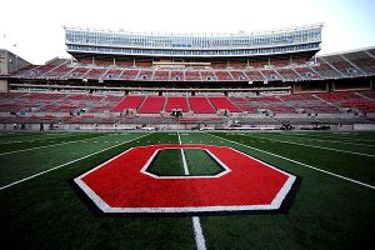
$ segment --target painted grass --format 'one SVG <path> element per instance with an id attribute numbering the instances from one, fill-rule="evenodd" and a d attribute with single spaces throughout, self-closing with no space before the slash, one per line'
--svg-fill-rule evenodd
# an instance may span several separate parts
<path id="1" fill-rule="evenodd" d="M 187 149 L 189 150 L 184 150 L 188 167 L 191 176 L 198 175 L 215 175 L 223 171 L 222 167 L 206 152 L 202 150 L 194 149 Z"/>
<path id="2" fill-rule="evenodd" d="M 180 149 L 168 149 L 166 150 L 162 150 L 158 152 L 154 159 L 151 163 L 147 170 L 148 171 L 155 174 L 159 176 L 183 176 L 184 172 L 182 164 L 182 160 L 181 156 Z"/>
<path id="3" fill-rule="evenodd" d="M 115 217 L 98 215 L 84 196 L 72 184 L 72 179 L 132 146 L 166 143 L 178 143 L 177 133 L 154 133 L 143 138 L 102 153 L 10 188 L 0 192 L 0 233 L 3 245 L 18 249 L 55 248 L 74 249 L 196 249 L 192 226 L 191 217 L 153 217 L 121 216 Z M 202 229 L 208 249 L 362 249 L 371 244 L 375 227 L 375 192 L 367 188 L 335 178 L 290 162 L 202 133 L 186 133 L 180 135 L 183 143 L 202 143 L 230 146 L 301 177 L 302 182 L 288 211 L 280 214 L 215 216 L 201 216 Z M 375 144 L 375 133 L 303 133 L 295 134 L 291 133 L 279 134 L 263 133 L 251 134 L 215 133 L 215 135 L 278 154 L 343 175 L 372 183 L 374 179 L 373 160 L 350 155 L 280 143 L 254 137 L 277 138 L 281 140 L 302 141 L 296 137 Z M 80 143 L 21 153 L 0 158 L 0 181 L 4 183 L 46 169 L 108 146 L 116 144 L 116 140 L 126 140 L 142 135 L 137 133 L 117 134 L 111 136 L 98 133 L 93 133 L 98 139 L 93 138 L 89 142 Z M 16 140 L 29 140 L 42 137 L 38 133 L 32 134 L 1 134 L 0 142 Z M 69 133 L 58 137 L 65 141 L 71 136 L 82 136 L 78 133 Z M 359 145 L 348 150 L 363 150 Z M 326 147 L 334 146 L 323 142 Z M 304 143 L 313 143 L 306 139 Z M 345 147 L 339 143 L 336 147 Z"/>

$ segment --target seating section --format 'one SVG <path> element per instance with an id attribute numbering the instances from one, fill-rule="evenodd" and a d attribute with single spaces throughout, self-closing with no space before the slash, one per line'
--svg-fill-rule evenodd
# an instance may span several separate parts
<path id="1" fill-rule="evenodd" d="M 201 76 L 199 71 L 197 70 L 192 71 L 188 70 L 185 73 L 185 80 L 192 81 L 194 81 L 201 80 Z"/>
<path id="2" fill-rule="evenodd" d="M 196 114 L 212 114 L 216 113 L 216 111 L 210 103 L 206 97 L 189 97 L 188 99 L 190 106 L 192 110 Z"/>
<path id="3" fill-rule="evenodd" d="M 171 71 L 165 70 L 157 70 L 159 71 L 155 71 L 154 77 L 153 80 L 160 81 L 165 81 L 169 80 L 169 72 Z"/>
<path id="4" fill-rule="evenodd" d="M 259 111 L 257 112 L 263 112 L 261 111 L 266 110 L 270 111 L 274 113 L 295 113 L 295 109 L 293 107 L 289 106 L 282 101 L 278 96 L 260 96 L 258 97 L 246 97 L 247 102 L 246 103 L 247 106 L 255 108 Z"/>
<path id="5" fill-rule="evenodd" d="M 126 97 L 117 95 L 83 93 L 79 94 L 50 92 L 46 93 L 35 92 L 13 93 L 0 93 L 0 123 L 7 122 L 21 121 L 25 122 L 46 121 L 63 121 L 68 123 L 81 122 L 101 122 L 109 124 L 116 122 L 137 122 L 139 117 L 154 117 L 153 123 L 162 118 L 167 119 L 162 111 L 169 112 L 175 109 L 182 109 L 186 123 L 197 121 L 211 121 L 223 119 L 222 113 L 217 113 L 218 110 L 229 110 L 232 114 L 241 113 L 241 117 L 248 115 L 263 115 L 293 114 L 316 114 L 343 115 L 353 113 L 364 115 L 368 113 L 375 113 L 375 90 L 366 91 L 347 91 L 288 95 L 266 96 L 251 96 L 245 93 L 238 97 L 215 96 L 191 96 L 187 97 L 177 96 L 157 96 L 131 95 Z M 118 113 L 132 108 L 135 112 L 120 116 Z"/>
<path id="6" fill-rule="evenodd" d="M 215 71 L 215 74 L 218 80 L 223 81 L 229 81 L 233 80 L 232 76 L 230 75 L 228 71 Z"/>
<path id="7" fill-rule="evenodd" d="M 343 54 L 318 57 L 314 60 L 298 59 L 291 61 L 271 59 L 271 63 L 266 61 L 250 62 L 237 62 L 233 60 L 223 63 L 212 61 L 211 65 L 185 65 L 186 68 L 181 68 L 175 69 L 155 67 L 149 62 L 143 62 L 131 63 L 119 60 L 116 62 L 116 66 L 104 63 L 99 63 L 96 65 L 88 65 L 81 62 L 80 64 L 66 62 L 60 65 L 31 65 L 12 74 L 11 77 L 17 78 L 36 79 L 58 79 L 62 80 L 77 79 L 100 80 L 135 81 L 220 81 L 225 82 L 229 81 L 234 82 L 249 81 L 258 82 L 287 81 L 336 79 L 339 78 L 365 76 L 367 77 L 375 75 L 375 53 L 373 49 L 359 51 Z"/>
<path id="8" fill-rule="evenodd" d="M 249 80 L 254 81 L 262 81 L 266 80 L 264 76 L 258 71 L 245 71 L 245 73 L 249 79 Z"/>
<path id="9" fill-rule="evenodd" d="M 187 99 L 186 97 L 168 97 L 165 109 L 166 112 L 171 112 L 172 110 L 179 109 L 183 111 L 181 112 L 186 112 L 190 111 L 190 110 L 188 106 Z"/>
<path id="10" fill-rule="evenodd" d="M 185 80 L 184 73 L 184 71 L 171 71 L 171 76 L 170 80 L 174 81 L 178 81 Z"/>
<path id="11" fill-rule="evenodd" d="M 359 93 L 353 92 L 336 92 L 332 93 L 324 93 L 318 94 L 319 97 L 337 106 L 339 106 L 345 108 L 350 108 L 355 109 L 366 112 L 372 112 L 375 108 L 375 99 L 373 99 Z"/>
<path id="12" fill-rule="evenodd" d="M 209 99 L 213 105 L 217 110 L 222 109 L 229 110 L 227 111 L 234 112 L 240 112 L 241 110 L 236 106 L 226 97 L 210 97 Z"/>
<path id="13" fill-rule="evenodd" d="M 143 114 L 160 114 L 160 113 L 163 109 L 165 101 L 165 97 L 161 96 L 147 96 L 145 100 L 138 110 L 138 113 Z"/>
<path id="14" fill-rule="evenodd" d="M 125 98 L 124 98 L 120 103 L 111 110 L 114 112 L 120 112 L 127 109 L 132 109 L 136 110 L 141 104 L 145 98 L 144 96 L 129 96 Z"/>
<path id="15" fill-rule="evenodd" d="M 119 78 L 121 80 L 135 80 L 138 74 L 139 72 L 140 74 L 139 70 L 123 70 L 122 73 Z"/>
<path id="16" fill-rule="evenodd" d="M 298 94 L 296 95 L 290 95 L 280 96 L 280 98 L 285 104 L 303 112 L 310 113 L 340 113 L 339 108 L 336 106 L 330 103 L 325 102 L 320 99 L 314 95 L 312 94 Z"/>

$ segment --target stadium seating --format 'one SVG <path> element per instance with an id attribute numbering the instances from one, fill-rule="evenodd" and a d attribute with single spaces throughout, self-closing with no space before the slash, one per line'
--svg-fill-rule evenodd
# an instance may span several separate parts
<path id="1" fill-rule="evenodd" d="M 107 80 L 118 80 L 120 77 L 123 70 L 121 69 L 111 69 L 109 70 L 104 74 L 103 78 Z"/>
<path id="2" fill-rule="evenodd" d="M 171 112 L 172 110 L 179 109 L 183 111 L 181 112 L 186 112 L 190 111 L 189 106 L 188 108 L 187 98 L 185 97 L 169 97 L 168 96 L 166 105 L 165 107 L 165 111 L 167 112 Z"/>
<path id="3" fill-rule="evenodd" d="M 265 117 L 278 117 L 280 123 L 284 119 L 296 122 L 304 122 L 308 125 L 309 120 L 303 120 L 307 114 L 321 119 L 344 122 L 364 121 L 363 116 L 354 116 L 349 114 L 358 113 L 362 114 L 375 113 L 375 90 L 365 91 L 348 91 L 317 93 L 310 93 L 290 95 L 262 96 L 251 96 L 245 93 L 239 93 L 237 97 L 215 96 L 195 96 L 185 97 L 172 95 L 167 97 L 157 96 L 131 95 L 127 97 L 103 94 L 102 95 L 61 93 L 51 92 L 0 93 L 0 123 L 24 122 L 29 123 L 37 122 L 96 123 L 111 124 L 115 123 L 134 124 L 155 124 L 159 123 L 168 124 L 173 124 L 174 120 L 162 112 L 169 112 L 174 109 L 181 109 L 185 114 L 181 122 L 191 124 L 203 122 L 215 124 L 223 121 L 223 114 L 217 111 L 225 109 L 230 111 L 232 115 L 241 114 L 238 118 L 253 124 L 265 122 L 272 124 L 273 121 Z M 129 116 L 121 116 L 117 113 L 129 109 L 138 110 Z"/>
<path id="4" fill-rule="evenodd" d="M 137 75 L 140 73 L 139 70 L 123 70 L 119 78 L 121 80 L 135 80 Z M 146 74 L 145 72 L 144 74 Z"/>
<path id="5" fill-rule="evenodd" d="M 209 97 L 209 99 L 213 105 L 217 110 L 222 109 L 229 110 L 227 111 L 234 112 L 240 112 L 241 110 L 236 106 L 226 97 Z"/>
<path id="6" fill-rule="evenodd" d="M 215 71 L 216 78 L 221 81 L 223 81 L 234 80 L 228 71 Z"/>
<path id="7" fill-rule="evenodd" d="M 158 70 L 157 72 L 156 70 L 154 76 L 152 80 L 161 81 L 168 81 L 169 79 L 170 71 L 166 70 Z"/>
<path id="8" fill-rule="evenodd" d="M 248 76 L 249 80 L 254 81 L 262 81 L 266 80 L 264 76 L 258 71 L 244 71 L 247 76 Z"/>
<path id="9" fill-rule="evenodd" d="M 88 72 L 85 77 L 88 79 L 98 79 L 102 77 L 103 75 L 107 70 L 108 69 L 93 68 L 89 71 Z"/>
<path id="10" fill-rule="evenodd" d="M 189 97 L 188 99 L 190 106 L 192 110 L 196 114 L 212 114 L 216 113 L 216 111 L 210 103 L 206 97 Z"/>
<path id="11" fill-rule="evenodd" d="M 242 71 L 235 70 L 231 70 L 230 73 L 232 75 L 234 80 L 239 81 L 247 81 L 249 80 L 245 73 Z"/>
<path id="12" fill-rule="evenodd" d="M 256 107 L 249 105 L 247 99 L 243 97 L 231 97 L 230 100 L 238 107 L 243 111 L 250 113 L 256 113 L 257 109 Z"/>
<path id="13" fill-rule="evenodd" d="M 152 67 L 149 62 L 132 64 L 119 61 L 116 65 L 100 64 L 96 65 L 74 64 L 65 63 L 60 65 L 33 65 L 12 74 L 12 77 L 19 78 L 45 79 L 49 78 L 65 80 L 68 79 L 84 79 L 95 80 L 102 79 L 106 80 L 141 81 L 236 81 L 287 81 L 319 79 L 336 79 L 345 77 L 364 76 L 368 76 L 375 75 L 375 59 L 364 51 L 360 51 L 339 55 L 317 57 L 316 61 L 294 60 L 292 64 L 285 64 L 283 60 L 272 61 L 270 66 L 265 61 L 249 62 L 250 68 L 243 62 L 237 62 L 221 64 L 212 63 L 212 67 L 194 66 L 190 66 L 183 69 L 168 69 Z"/>
<path id="14" fill-rule="evenodd" d="M 289 68 L 283 68 L 276 70 L 283 78 L 283 79 L 288 80 L 299 80 L 300 78 L 298 74 L 299 73 L 297 73 L 291 69 Z"/>
<path id="15" fill-rule="evenodd" d="M 214 72 L 210 70 L 201 70 L 200 73 L 202 77 L 202 80 L 209 81 L 213 81 L 217 79 L 215 76 Z"/>
<path id="16" fill-rule="evenodd" d="M 144 96 L 128 96 L 122 100 L 119 104 L 112 109 L 113 112 L 120 112 L 127 109 L 132 109 L 136 110 L 141 104 L 145 98 Z"/>
<path id="17" fill-rule="evenodd" d="M 173 70 L 172 72 L 171 70 L 170 79 L 170 80 L 174 81 L 178 81 L 185 80 L 184 71 L 179 70 L 177 71 L 178 70 Z"/>
<path id="18" fill-rule="evenodd" d="M 263 70 L 261 71 L 264 76 L 265 76 L 268 81 L 283 80 L 278 74 L 275 70 Z"/>
<path id="19" fill-rule="evenodd" d="M 165 97 L 161 96 L 147 96 L 145 100 L 141 105 L 138 110 L 138 113 L 145 114 L 160 114 L 160 113 L 163 109 L 165 102 Z"/>
<path id="20" fill-rule="evenodd" d="M 192 71 L 193 70 L 186 70 L 185 73 L 185 80 L 191 81 L 198 80 L 202 80 L 201 77 L 200 72 L 196 70 Z"/>

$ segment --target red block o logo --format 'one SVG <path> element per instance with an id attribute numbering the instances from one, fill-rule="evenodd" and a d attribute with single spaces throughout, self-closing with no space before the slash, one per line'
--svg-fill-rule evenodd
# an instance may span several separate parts
<path id="1" fill-rule="evenodd" d="M 295 176 L 278 169 L 232 148 L 213 145 L 187 144 L 181 145 L 167 145 L 159 145 L 143 146 L 131 148 L 97 167 L 74 179 L 75 183 L 81 188 L 100 210 L 106 213 L 190 213 L 213 212 L 271 210 L 279 209 L 296 180 Z M 147 171 L 147 168 L 159 150 L 168 149 L 199 149 L 204 150 L 222 166 L 223 171 L 214 176 L 157 176 Z"/>

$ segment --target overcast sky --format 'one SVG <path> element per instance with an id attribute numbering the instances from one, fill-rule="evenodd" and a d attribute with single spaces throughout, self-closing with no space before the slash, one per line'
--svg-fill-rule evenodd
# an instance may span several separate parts
<path id="1" fill-rule="evenodd" d="M 234 33 L 241 30 L 247 32 L 262 30 L 277 29 L 315 23 L 324 23 L 323 33 L 322 54 L 354 49 L 371 46 L 375 46 L 375 0 L 263 0 L 259 1 L 243 0 L 189 0 L 185 1 L 169 0 L 148 1 L 144 0 L 99 0 L 68 0 L 58 1 L 36 0 L 3 0 L 1 4 L 0 25 L 0 48 L 6 48 L 35 64 L 40 64 L 56 56 L 68 57 L 65 50 L 63 25 L 113 30 L 161 32 L 188 33 L 194 32 L 205 33 L 219 32 Z"/>

